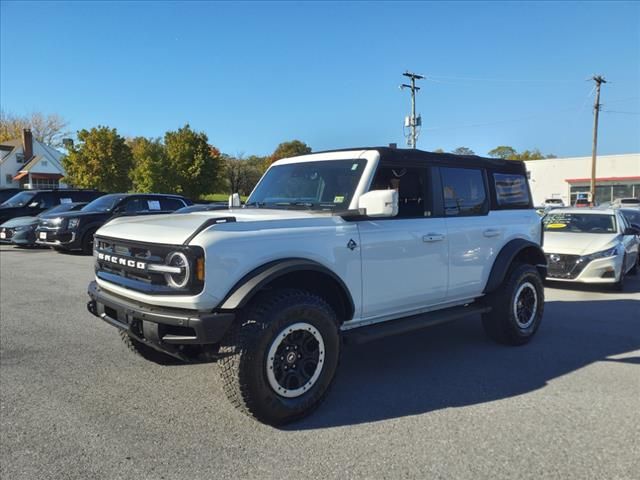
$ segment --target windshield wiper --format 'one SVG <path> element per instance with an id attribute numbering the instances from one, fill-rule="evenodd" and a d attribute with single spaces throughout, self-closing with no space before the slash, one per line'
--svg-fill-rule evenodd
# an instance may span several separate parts
<path id="1" fill-rule="evenodd" d="M 259 208 L 264 207 L 266 206 L 266 202 L 262 202 L 256 201 L 255 202 L 247 203 L 244 204 L 245 207 L 252 207 Z"/>
<path id="2" fill-rule="evenodd" d="M 313 202 L 307 202 L 299 201 L 297 202 L 277 202 L 273 204 L 274 206 L 279 207 L 302 207 L 306 208 L 311 209 L 315 206 Z"/>

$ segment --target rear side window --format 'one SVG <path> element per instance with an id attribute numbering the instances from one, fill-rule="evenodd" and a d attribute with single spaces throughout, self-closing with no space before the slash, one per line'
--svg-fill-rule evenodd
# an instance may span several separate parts
<path id="1" fill-rule="evenodd" d="M 160 201 L 161 210 L 166 211 L 174 211 L 185 206 L 184 202 L 182 200 L 175 198 L 161 198 Z"/>
<path id="2" fill-rule="evenodd" d="M 488 208 L 489 204 L 484 179 L 483 171 L 479 169 L 456 168 L 444 167 L 440 169 L 442 182 L 445 212 L 445 216 L 458 216 L 481 215 L 488 213 Z"/>
<path id="3" fill-rule="evenodd" d="M 524 175 L 512 174 L 494 173 L 493 176 L 498 206 L 503 207 L 528 207 L 530 203 L 529 195 L 527 187 L 527 180 Z M 549 202 L 554 202 L 553 198 L 546 201 Z"/>

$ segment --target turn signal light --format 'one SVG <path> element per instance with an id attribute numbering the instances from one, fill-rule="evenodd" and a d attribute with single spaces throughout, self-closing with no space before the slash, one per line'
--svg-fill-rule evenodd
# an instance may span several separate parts
<path id="1" fill-rule="evenodd" d="M 204 281 L 205 272 L 204 269 L 204 259 L 203 257 L 199 257 L 196 261 L 196 276 L 197 280 L 202 281 Z"/>

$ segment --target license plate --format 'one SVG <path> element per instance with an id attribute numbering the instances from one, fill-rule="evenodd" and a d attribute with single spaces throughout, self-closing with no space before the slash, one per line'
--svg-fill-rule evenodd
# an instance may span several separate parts
<path id="1" fill-rule="evenodd" d="M 6 237 L 6 235 L 4 231 L 2 232 L 0 232 L 0 239 L 5 239 Z"/>
<path id="2" fill-rule="evenodd" d="M 47 238 L 47 233 L 45 232 L 40 232 L 39 234 L 39 238 L 42 240 L 46 240 Z"/>

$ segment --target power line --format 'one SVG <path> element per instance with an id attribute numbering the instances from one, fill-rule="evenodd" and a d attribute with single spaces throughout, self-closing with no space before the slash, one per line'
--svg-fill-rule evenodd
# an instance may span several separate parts
<path id="1" fill-rule="evenodd" d="M 464 82 L 487 82 L 510 83 L 570 83 L 576 83 L 582 80 L 570 80 L 536 79 L 520 79 L 498 78 L 489 78 L 471 77 L 459 76 L 437 75 L 430 75 L 428 80 L 437 81 L 439 80 L 437 79 Z"/>
<path id="2" fill-rule="evenodd" d="M 632 112 L 624 111 L 606 110 L 600 110 L 604 113 L 612 113 L 623 114 L 636 115 L 640 115 L 640 112 Z"/>

